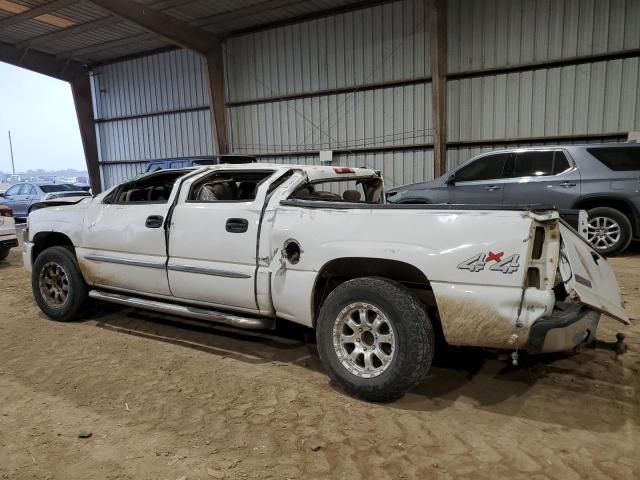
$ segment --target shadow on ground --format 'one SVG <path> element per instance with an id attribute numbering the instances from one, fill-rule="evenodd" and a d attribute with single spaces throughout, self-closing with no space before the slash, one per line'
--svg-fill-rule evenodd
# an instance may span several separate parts
<path id="1" fill-rule="evenodd" d="M 570 428 L 580 428 L 596 431 L 614 431 L 629 417 L 640 423 L 636 401 L 621 398 L 621 391 L 626 388 L 622 366 L 616 359 L 615 342 L 599 341 L 577 353 L 533 356 L 521 355 L 519 367 L 513 366 L 506 355 L 475 348 L 459 347 L 440 348 L 429 374 L 408 396 L 386 405 L 393 410 L 436 411 L 455 407 L 456 402 L 465 402 L 475 408 L 498 414 L 551 423 Z M 107 304 L 99 304 L 88 316 L 86 321 L 98 327 L 125 334 L 173 344 L 223 357 L 232 358 L 252 365 L 268 363 L 296 365 L 312 371 L 323 371 L 316 350 L 313 330 L 283 321 L 274 332 L 252 332 L 201 322 L 180 319 Z M 601 422 L 585 421 L 581 413 L 585 407 L 585 396 L 590 400 L 589 408 L 603 410 Z"/>

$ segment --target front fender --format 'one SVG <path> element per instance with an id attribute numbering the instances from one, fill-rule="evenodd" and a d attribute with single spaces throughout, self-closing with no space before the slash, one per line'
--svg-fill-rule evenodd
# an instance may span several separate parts
<path id="1" fill-rule="evenodd" d="M 47 205 L 46 208 L 41 208 L 32 212 L 28 218 L 28 226 L 29 230 L 28 241 L 32 242 L 38 233 L 47 232 L 53 232 L 60 233 L 66 236 L 70 239 L 74 246 L 79 246 L 81 241 L 86 209 L 92 200 L 90 197 L 73 204 L 66 202 L 59 204 Z M 51 202 L 38 202 L 48 204 Z"/>

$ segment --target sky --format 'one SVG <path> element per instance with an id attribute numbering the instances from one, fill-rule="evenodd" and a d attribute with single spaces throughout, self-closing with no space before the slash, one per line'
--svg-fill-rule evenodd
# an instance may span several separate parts
<path id="1" fill-rule="evenodd" d="M 0 62 L 0 171 L 11 174 L 11 162 L 8 133 L 11 130 L 16 173 L 31 169 L 58 170 L 70 168 L 82 171 L 86 170 L 84 155 L 70 87 L 68 83 Z"/>

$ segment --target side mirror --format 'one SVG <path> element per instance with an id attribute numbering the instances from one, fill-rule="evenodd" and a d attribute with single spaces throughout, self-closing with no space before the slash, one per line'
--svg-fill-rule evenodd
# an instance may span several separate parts
<path id="1" fill-rule="evenodd" d="M 455 174 L 451 174 L 447 179 L 445 182 L 445 184 L 449 186 L 454 185 L 455 185 L 456 181 L 455 178 Z"/>
<path id="2" fill-rule="evenodd" d="M 5 197 L 5 193 L 4 192 L 0 192 L 0 198 L 4 198 Z"/>

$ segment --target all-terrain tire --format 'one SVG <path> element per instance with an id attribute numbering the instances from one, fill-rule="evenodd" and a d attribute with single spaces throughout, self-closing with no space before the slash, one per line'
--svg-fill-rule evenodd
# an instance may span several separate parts
<path id="1" fill-rule="evenodd" d="M 4 248 L 6 249 L 0 249 L 0 261 L 5 260 L 9 254 L 10 253 L 10 249 L 8 248 Z"/>
<path id="2" fill-rule="evenodd" d="M 595 249 L 600 253 L 606 256 L 613 256 L 622 253 L 628 246 L 632 239 L 633 234 L 631 222 L 627 216 L 618 210 L 610 207 L 597 207 L 592 209 L 588 210 L 589 224 L 588 228 L 591 236 L 592 232 L 592 222 L 596 219 L 607 219 L 612 222 L 614 222 L 619 226 L 620 232 L 619 240 L 612 245 L 605 247 L 603 246 L 599 247 L 594 244 L 594 242 L 590 242 Z"/>
<path id="3" fill-rule="evenodd" d="M 57 321 L 71 321 L 77 319 L 87 299 L 87 286 L 78 265 L 75 255 L 67 248 L 58 246 L 48 248 L 39 254 L 33 266 L 32 275 L 32 290 L 36 301 L 41 310 L 51 319 Z"/>
<path id="4" fill-rule="evenodd" d="M 334 382 L 348 394 L 364 400 L 377 402 L 394 400 L 402 396 L 418 384 L 427 373 L 431 365 L 434 352 L 434 333 L 432 324 L 425 309 L 409 290 L 400 284 L 387 279 L 375 277 L 364 277 L 351 280 L 341 284 L 332 291 L 321 306 L 316 328 L 317 346 L 322 364 Z M 373 312 L 374 318 L 378 318 L 376 310 L 387 319 L 395 341 L 395 346 L 390 361 L 383 371 L 375 376 L 367 378 L 367 373 L 359 372 L 359 365 L 345 364 L 345 350 L 341 350 L 341 340 L 335 340 L 343 325 L 340 320 L 355 305 L 368 305 Z M 358 348 L 364 347 L 365 343 L 359 343 Z M 364 336 L 356 341 L 364 342 Z M 357 311 L 354 318 L 359 317 Z M 352 330 L 347 327 L 347 333 Z"/>

